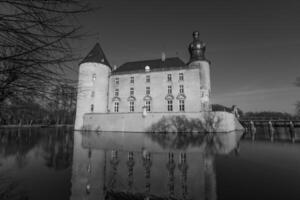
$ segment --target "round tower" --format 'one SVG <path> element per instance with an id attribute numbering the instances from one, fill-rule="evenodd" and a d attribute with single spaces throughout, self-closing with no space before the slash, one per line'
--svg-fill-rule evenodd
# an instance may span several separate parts
<path id="1" fill-rule="evenodd" d="M 78 81 L 77 100 L 76 113 L 75 126 L 75 130 L 81 130 L 83 127 L 83 120 L 84 114 L 89 113 L 106 113 L 107 111 L 108 94 L 109 86 L 109 75 L 111 71 L 111 68 L 100 45 L 97 43 L 82 62 L 80 63 L 79 68 L 79 76 Z"/>
<path id="2" fill-rule="evenodd" d="M 202 106 L 202 110 L 210 110 L 210 94 L 211 90 L 210 75 L 210 62 L 205 58 L 205 54 L 206 46 L 204 42 L 199 39 L 199 32 L 194 30 L 193 35 L 193 40 L 190 44 L 189 46 L 190 60 L 188 64 L 191 67 L 195 67 L 199 69 L 200 87 L 200 91 L 201 99 L 200 99 Z"/>

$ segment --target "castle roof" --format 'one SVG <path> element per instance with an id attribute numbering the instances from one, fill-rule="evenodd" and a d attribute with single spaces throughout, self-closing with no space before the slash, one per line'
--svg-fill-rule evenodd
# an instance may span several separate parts
<path id="1" fill-rule="evenodd" d="M 125 72 L 123 73 L 135 71 L 139 71 L 143 70 L 144 71 L 146 66 L 149 66 L 151 70 L 156 69 L 162 69 L 175 68 L 184 67 L 185 65 L 185 64 L 180 58 L 176 57 L 171 57 L 173 58 L 166 58 L 164 61 L 161 59 L 148 60 L 140 61 L 128 62 L 123 64 L 115 70 L 114 69 L 113 73 Z"/>
<path id="2" fill-rule="evenodd" d="M 88 53 L 86 57 L 80 62 L 80 64 L 85 63 L 91 62 L 95 63 L 99 63 L 104 64 L 110 67 L 111 69 L 111 67 L 101 47 L 99 43 L 96 43 L 92 50 Z"/>

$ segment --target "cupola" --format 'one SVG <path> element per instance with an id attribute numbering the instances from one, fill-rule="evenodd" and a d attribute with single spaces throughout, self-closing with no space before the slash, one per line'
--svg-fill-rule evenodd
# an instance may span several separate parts
<path id="1" fill-rule="evenodd" d="M 205 60 L 205 54 L 206 46 L 204 42 L 200 40 L 199 36 L 199 32 L 198 31 L 194 31 L 193 34 L 193 40 L 189 45 L 190 60 L 189 63 L 193 62 L 194 61 L 201 60 Z"/>

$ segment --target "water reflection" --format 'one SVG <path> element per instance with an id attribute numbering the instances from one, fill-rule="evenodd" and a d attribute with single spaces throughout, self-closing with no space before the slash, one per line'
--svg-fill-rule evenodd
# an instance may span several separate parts
<path id="1" fill-rule="evenodd" d="M 299 140 L 300 132 L 296 127 L 295 134 L 295 143 L 292 142 L 289 128 L 274 128 L 272 135 L 270 135 L 269 127 L 257 127 L 254 139 L 250 133 L 242 134 L 237 132 L 217 134 L 184 134 L 172 133 L 168 134 L 120 133 L 83 133 L 65 129 L 0 129 L 0 199 L 75 199 L 111 199 L 209 199 L 248 199 L 268 199 L 270 195 L 276 197 L 281 194 L 282 199 L 298 199 L 300 194 L 297 189 L 300 178 Z M 247 186 L 251 184 L 251 192 Z"/>
<path id="2" fill-rule="evenodd" d="M 0 129 L 0 199 L 61 199 L 63 196 L 66 200 L 69 196 L 69 193 L 61 194 L 57 193 L 56 189 L 60 187 L 63 189 L 71 185 L 63 179 L 70 178 L 71 173 L 68 174 L 72 165 L 73 145 L 73 131 L 62 129 L 29 129 Z M 49 187 L 51 184 L 56 184 L 56 187 Z M 45 196 L 45 191 L 52 193 Z M 61 174 L 63 177 L 56 177 L 57 174 Z M 53 170 L 57 171 L 54 175 Z"/>
<path id="3" fill-rule="evenodd" d="M 190 135 L 174 134 L 162 135 L 158 134 L 126 133 L 86 133 L 74 132 L 74 149 L 72 183 L 72 194 L 71 199 L 132 199 L 210 199 L 212 200 L 217 198 L 216 189 L 216 180 L 214 159 L 216 154 L 226 154 L 237 148 L 242 133 L 237 132 L 218 134 L 204 134 Z"/>

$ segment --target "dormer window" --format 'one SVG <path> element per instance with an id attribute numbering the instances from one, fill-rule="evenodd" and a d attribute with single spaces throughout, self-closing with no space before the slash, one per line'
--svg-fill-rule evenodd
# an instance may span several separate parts
<path id="1" fill-rule="evenodd" d="M 171 81 L 170 82 L 172 81 L 172 76 L 173 75 L 169 74 L 167 76 L 167 81 Z"/>
<path id="2" fill-rule="evenodd" d="M 145 66 L 145 72 L 150 72 L 150 66 Z"/>

